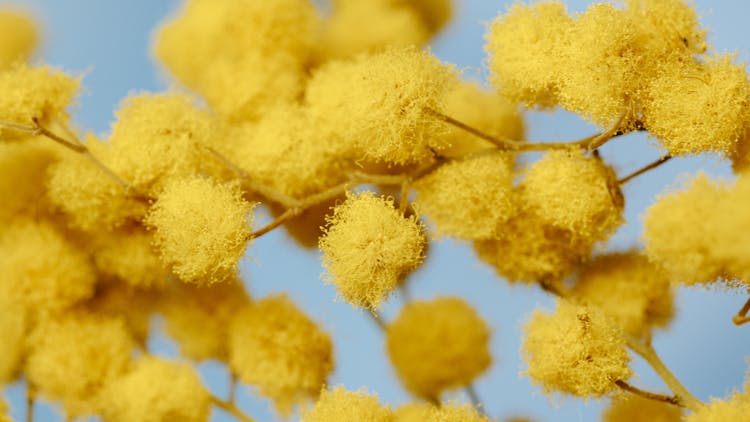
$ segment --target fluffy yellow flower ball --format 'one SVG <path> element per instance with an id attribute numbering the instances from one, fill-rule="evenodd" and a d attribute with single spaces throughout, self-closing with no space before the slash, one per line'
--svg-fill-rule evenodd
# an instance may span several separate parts
<path id="1" fill-rule="evenodd" d="M 33 138 L 35 139 L 26 139 L 21 142 L 12 142 L 0 141 L 0 201 L 3 205 L 0 209 L 0 224 L 9 224 L 12 219 L 23 216 L 28 217 L 48 215 L 51 208 L 45 187 L 45 182 L 50 166 L 58 159 L 61 148 L 56 145 L 51 145 L 48 139 Z M 0 134 L 4 138 L 6 134 Z"/>
<path id="2" fill-rule="evenodd" d="M 243 257 L 250 234 L 252 217 L 250 213 L 252 206 L 242 198 L 242 192 L 236 184 L 220 184 L 210 179 L 196 176 L 188 179 L 178 179 L 168 183 L 151 208 L 145 222 L 155 230 L 155 241 L 163 261 L 172 267 L 174 273 L 184 281 L 197 284 L 208 284 L 226 279 L 236 272 L 239 260 Z"/>
<path id="3" fill-rule="evenodd" d="M 167 334 L 176 340 L 179 345 L 181 355 L 197 361 L 213 358 L 222 361 L 226 361 L 228 357 L 229 327 L 236 314 L 249 304 L 250 300 L 240 280 L 231 281 L 207 286 L 197 286 L 182 284 L 176 285 L 162 300 L 160 309 L 165 319 L 165 326 Z"/>
<path id="4" fill-rule="evenodd" d="M 414 216 L 406 218 L 394 208 L 393 200 L 389 198 L 377 197 L 370 191 L 357 194 L 348 194 L 346 201 L 334 208 L 332 216 L 327 217 L 329 224 L 320 240 L 319 246 L 323 254 L 323 265 L 328 272 L 327 281 L 335 285 L 341 297 L 349 303 L 369 309 L 375 309 L 391 294 L 403 277 L 420 265 L 424 258 L 425 238 L 421 225 Z"/>
<path id="5" fill-rule="evenodd" d="M 360 422 L 394 422 L 394 417 L 392 411 L 378 402 L 377 394 L 370 395 L 365 391 L 361 390 L 356 392 L 347 391 L 342 387 L 336 387 L 332 389 L 323 391 L 312 409 L 303 410 L 301 422 L 326 422 L 337 421 Z"/>
<path id="6" fill-rule="evenodd" d="M 4 68 L 18 61 L 25 61 L 31 54 L 37 45 L 39 40 L 39 36 L 37 26 L 29 15 L 19 10 L 8 9 L 0 11 L 0 69 Z"/>
<path id="7" fill-rule="evenodd" d="M 0 342 L 3 346 L 3 350 L 0 354 L 0 385 L 11 383 L 18 377 L 21 368 L 22 360 L 26 352 L 25 342 L 28 326 L 27 318 L 25 310 L 20 307 L 7 302 L 7 298 L 0 297 Z"/>
<path id="8" fill-rule="evenodd" d="M 68 118 L 66 110 L 71 104 L 73 99 L 78 92 L 80 81 L 50 67 L 33 67 L 23 64 L 15 64 L 4 70 L 0 70 L 0 90 L 3 94 L 0 98 L 0 121 L 15 123 L 25 125 L 31 125 L 34 117 L 43 122 L 54 121 L 65 122 Z M 21 132 L 0 128 L 5 137 L 11 134 L 23 137 L 28 137 L 28 132 Z"/>
<path id="9" fill-rule="evenodd" d="M 489 349 L 490 329 L 483 320 L 471 306 L 461 299 L 447 297 L 428 301 L 416 301 L 406 305 L 396 319 L 387 326 L 386 345 L 388 355 L 399 377 L 409 391 L 418 396 L 432 400 L 438 399 L 443 391 L 468 385 L 489 367 L 492 360 Z"/>
<path id="10" fill-rule="evenodd" d="M 644 398 L 633 394 L 622 397 L 617 397 L 613 399 L 609 406 L 602 415 L 602 422 L 631 422 L 638 421 L 661 422 L 678 422 L 682 421 L 682 409 L 674 405 Z"/>
<path id="11" fill-rule="evenodd" d="M 129 372 L 108 384 L 101 394 L 99 402 L 103 419 L 107 422 L 160 422 L 169 421 L 192 422 L 207 422 L 210 414 L 210 394 L 202 384 L 199 375 L 191 365 L 175 362 L 152 356 L 146 356 L 137 360 Z"/>
<path id="12" fill-rule="evenodd" d="M 548 394 L 558 392 L 570 394 L 586 399 L 599 397 L 610 393 L 616 389 L 615 381 L 628 379 L 633 373 L 628 366 L 630 358 L 626 349 L 623 334 L 617 326 L 612 324 L 602 312 L 595 308 L 576 305 L 559 299 L 555 313 L 549 314 L 536 310 L 524 327 L 525 337 L 521 349 L 523 357 L 528 366 L 525 373 Z"/>
<path id="13" fill-rule="evenodd" d="M 750 413 L 750 388 L 746 385 L 746 391 L 741 393 L 736 391 L 732 393 L 729 397 L 723 400 L 714 398 L 710 403 L 682 419 L 686 422 L 713 422 L 736 421 L 745 421 Z"/>
<path id="14" fill-rule="evenodd" d="M 431 110 L 442 112 L 442 94 L 455 79 L 452 69 L 442 64 L 432 54 L 411 48 L 392 48 L 379 54 L 361 55 L 351 62 L 333 62 L 317 71 L 309 82 L 306 95 L 310 113 L 321 129 L 349 142 L 356 143 L 364 155 L 375 160 L 396 164 L 416 163 L 429 159 L 433 154 L 432 150 L 445 147 L 444 140 L 437 135 L 446 130 L 446 125 L 432 114 Z"/>
<path id="15" fill-rule="evenodd" d="M 330 336 L 322 330 L 289 299 L 285 296 L 272 296 L 246 306 L 233 317 L 229 329 L 229 365 L 233 372 L 244 382 L 258 387 L 261 394 L 274 400 L 277 408 L 283 414 L 288 413 L 294 405 L 316 396 L 324 385 L 333 368 L 333 346 Z"/>
<path id="16" fill-rule="evenodd" d="M 70 313 L 60 318 L 47 320 L 36 326 L 28 340 L 29 354 L 25 364 L 25 375 L 37 391 L 50 400 L 62 402 L 67 414 L 75 416 L 96 414 L 94 399 L 106 385 L 124 373 L 130 361 L 134 346 L 133 340 L 121 319 L 112 317 L 104 317 L 94 314 L 74 314 Z"/>
<path id="17" fill-rule="evenodd" d="M 573 291 L 578 297 L 591 304 L 597 306 L 616 321 L 627 332 L 637 336 L 649 333 L 652 328 L 663 327 L 669 323 L 674 315 L 673 296 L 668 275 L 664 270 L 648 261 L 646 257 L 634 252 L 616 253 L 599 256 L 585 265 L 579 273 Z"/>
<path id="18" fill-rule="evenodd" d="M 24 220 L 15 220 L 10 226 L 6 227 L 0 235 L 0 274 L 0 298 L 8 298 L 28 311 L 38 315 L 60 312 L 92 296 L 96 279 L 95 271 L 87 255 L 70 242 L 55 228 L 49 223 Z"/>
<path id="19" fill-rule="evenodd" d="M 153 234 L 146 231 L 141 226 L 124 227 L 124 228 L 110 232 L 99 233 L 93 243 L 94 247 L 93 256 L 97 268 L 100 274 L 110 276 L 134 288 L 149 289 L 157 289 L 165 287 L 168 281 L 168 272 L 153 245 Z"/>
<path id="20" fill-rule="evenodd" d="M 467 404 L 441 403 L 439 407 L 426 403 L 415 403 L 402 406 L 395 410 L 395 418 L 394 422 L 489 422 L 488 418 L 477 411 L 473 406 Z"/>
<path id="21" fill-rule="evenodd" d="M 505 153 L 494 153 L 450 162 L 442 166 L 414 184 L 417 195 L 417 208 L 435 223 L 438 233 L 469 240 L 477 240 L 495 237 L 498 226 L 510 219 L 517 211 L 516 197 L 513 193 L 513 179 L 512 162 Z"/>
<path id="22" fill-rule="evenodd" d="M 569 231 L 588 243 L 594 243 L 605 238 L 615 230 L 623 221 L 622 214 L 624 203 L 615 175 L 611 168 L 595 157 L 589 157 L 579 150 L 548 152 L 528 169 L 522 182 L 522 200 L 546 223 Z"/>

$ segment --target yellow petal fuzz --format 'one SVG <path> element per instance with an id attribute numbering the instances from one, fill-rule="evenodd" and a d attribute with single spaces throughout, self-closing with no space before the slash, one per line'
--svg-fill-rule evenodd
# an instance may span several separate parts
<path id="1" fill-rule="evenodd" d="M 744 64 L 736 64 L 733 55 L 721 55 L 710 58 L 704 63 L 668 61 L 661 66 L 659 74 L 651 83 L 648 88 L 649 97 L 644 106 L 644 116 L 645 124 L 653 136 L 657 138 L 669 153 L 673 155 L 697 154 L 704 152 L 717 152 L 729 157 L 735 150 L 738 142 L 743 138 L 747 122 L 750 117 L 750 85 Z"/>
<path id="2" fill-rule="evenodd" d="M 325 23 L 318 53 L 320 61 L 350 58 L 359 53 L 374 53 L 383 51 L 392 46 L 404 47 L 412 45 L 423 45 L 429 38 L 430 34 L 417 13 L 412 8 L 395 6 L 386 1 L 339 0 L 334 3 L 333 13 Z"/>
<path id="3" fill-rule="evenodd" d="M 355 60 L 348 62 L 333 62 L 315 73 L 309 83 L 306 96 L 311 116 L 319 124 L 321 129 L 350 142 L 356 143 L 364 155 L 376 160 L 397 164 L 415 163 L 429 159 L 433 154 L 431 149 L 440 149 L 446 146 L 441 138 L 435 136 L 446 130 L 445 124 L 431 114 L 429 110 L 442 111 L 442 94 L 456 78 L 450 68 L 442 64 L 431 54 L 412 48 L 392 48 L 382 53 L 358 56 Z"/>
<path id="4" fill-rule="evenodd" d="M 537 213 L 542 220 L 551 225 L 567 230 L 591 243 L 604 239 L 622 223 L 623 199 L 613 171 L 603 162 L 595 157 L 589 157 L 579 150 L 549 152 L 528 169 L 522 182 L 522 196 L 525 203 Z"/>
<path id="5" fill-rule="evenodd" d="M 567 13 L 566 5 L 558 1 L 544 1 L 531 6 L 519 3 L 512 6 L 494 21 L 486 38 L 487 43 L 485 48 L 489 56 L 490 79 L 495 87 L 505 96 L 517 102 L 523 102 L 530 106 L 537 105 L 544 107 L 554 106 L 557 102 L 559 75 L 565 64 L 562 51 L 569 41 L 569 34 L 574 21 Z"/>
<path id="6" fill-rule="evenodd" d="M 157 34 L 155 42 L 155 54 L 176 78 L 205 97 L 214 110 L 234 120 L 252 120 L 262 115 L 265 107 L 293 100 L 300 94 L 306 63 L 309 59 L 312 42 L 319 20 L 312 2 L 305 0 L 280 0 L 272 1 L 238 0 L 234 1 L 190 0 L 173 20 L 166 23 Z"/>
<path id="7" fill-rule="evenodd" d="M 143 193 L 158 193 L 169 178 L 189 177 L 199 171 L 206 154 L 199 144 L 209 144 L 214 133 L 213 120 L 207 112 L 196 107 L 193 100 L 188 96 L 175 94 L 142 94 L 125 99 L 116 114 L 117 121 L 113 124 L 110 140 L 111 148 L 111 169 L 122 178 L 129 182 L 136 191 Z"/>
<path id="8" fill-rule="evenodd" d="M 670 404 L 648 399 L 632 394 L 626 396 L 614 398 L 602 416 L 602 422 L 631 422 L 638 421 L 661 422 L 678 422 L 682 421 L 682 413 L 681 408 Z"/>
<path id="9" fill-rule="evenodd" d="M 15 123 L 25 125 L 31 125 L 34 117 L 43 122 L 67 122 L 68 116 L 66 110 L 71 104 L 79 88 L 79 80 L 47 66 L 33 67 L 23 64 L 16 64 L 0 72 L 0 90 L 3 94 L 0 98 L 0 121 Z M 0 132 L 6 137 L 6 133 L 28 137 L 28 133 L 9 130 L 0 127 Z"/>
<path id="10" fill-rule="evenodd" d="M 320 240 L 319 246 L 323 254 L 323 265 L 328 273 L 326 280 L 335 286 L 343 299 L 353 305 L 376 310 L 382 301 L 386 300 L 405 276 L 420 265 L 424 258 L 425 237 L 421 225 L 414 216 L 405 218 L 394 208 L 392 199 L 377 197 L 369 191 L 357 194 L 349 194 L 346 201 L 334 208 L 332 216 L 327 217 L 329 224 Z"/>
<path id="11" fill-rule="evenodd" d="M 222 361 L 226 361 L 228 357 L 228 347 L 229 325 L 231 321 L 238 312 L 251 302 L 240 280 L 233 280 L 228 282 L 215 284 L 210 286 L 176 285 L 163 300 L 160 308 L 165 320 L 165 326 L 167 334 L 176 340 L 179 345 L 181 355 L 190 359 L 198 361 L 209 359 L 216 359 Z"/>
<path id="12" fill-rule="evenodd" d="M 12 383 L 20 374 L 21 364 L 26 352 L 25 343 L 28 325 L 26 312 L 22 307 L 8 303 L 8 299 L 0 296 L 0 342 L 3 346 L 2 354 L 0 352 L 0 385 Z"/>
<path id="13" fill-rule="evenodd" d="M 168 282 L 168 272 L 158 255 L 156 250 L 153 246 L 153 234 L 146 231 L 139 227 L 130 227 L 112 232 L 99 233 L 95 241 L 94 261 L 100 274 L 115 277 L 122 282 L 135 288 L 150 289 L 163 288 Z"/>
<path id="14" fill-rule="evenodd" d="M 659 267 L 649 262 L 645 256 L 632 252 L 627 253 L 615 253 L 599 256 L 584 266 L 578 275 L 573 292 L 583 300 L 598 307 L 615 320 L 628 333 L 638 336 L 649 333 L 651 328 L 664 327 L 669 323 L 674 315 L 673 295 L 668 275 Z"/>
<path id="15" fill-rule="evenodd" d="M 623 334 L 617 326 L 612 324 L 603 313 L 595 308 L 576 305 L 560 300 L 554 313 L 550 314 L 536 310 L 524 327 L 525 337 L 521 350 L 528 369 L 523 373 L 528 376 L 548 394 L 559 392 L 569 394 L 586 399 L 599 397 L 611 393 L 616 389 L 615 380 L 627 380 L 633 373 L 628 366 L 630 358 L 626 350 Z"/>
<path id="16" fill-rule="evenodd" d="M 479 258 L 493 267 L 498 275 L 512 282 L 519 281 L 533 283 L 549 278 L 558 278 L 569 274 L 577 265 L 586 260 L 591 253 L 593 246 L 590 242 L 582 242 L 579 236 L 574 236 L 568 231 L 547 224 L 532 212 L 524 211 L 497 228 L 498 238 L 477 241 L 473 244 Z"/>
<path id="17" fill-rule="evenodd" d="M 647 209 L 643 219 L 644 228 L 645 252 L 649 259 L 667 270 L 672 280 L 687 284 L 702 282 L 712 282 L 726 274 L 725 264 L 711 251 L 716 244 L 714 229 L 716 225 L 710 223 L 715 221 L 716 206 L 726 201 L 730 187 L 720 182 L 709 180 L 707 176 L 701 173 L 679 190 L 661 195 L 655 203 Z M 731 220 L 723 220 L 725 224 Z"/>
<path id="18" fill-rule="evenodd" d="M 35 328 L 28 341 L 30 353 L 25 365 L 25 373 L 30 383 L 45 397 L 54 401 L 61 401 L 67 413 L 74 416 L 95 414 L 97 410 L 93 400 L 100 392 L 102 388 L 125 372 L 130 361 L 134 343 L 122 320 L 118 318 L 104 317 L 93 314 L 75 314 L 71 313 L 57 319 L 44 321 Z"/>
<path id="19" fill-rule="evenodd" d="M 229 365 L 233 372 L 244 382 L 258 387 L 261 394 L 274 400 L 277 409 L 283 414 L 288 414 L 295 405 L 316 397 L 333 369 L 333 346 L 330 336 L 325 332 L 289 299 L 285 296 L 271 296 L 250 304 L 236 314 L 232 320 L 229 330 Z"/>
<path id="20" fill-rule="evenodd" d="M 19 10 L 9 9 L 0 11 L 0 69 L 7 67 L 16 62 L 21 61 L 25 61 L 31 54 L 37 45 L 39 40 L 39 32 L 36 24 L 28 14 Z"/>
<path id="21" fill-rule="evenodd" d="M 0 204 L 0 224 L 7 224 L 14 218 L 22 216 L 30 217 L 48 214 L 51 207 L 45 191 L 45 177 L 50 165 L 58 159 L 59 151 L 55 145 L 50 145 L 48 139 L 28 139 L 18 142 L 0 140 Z"/>
<path id="22" fill-rule="evenodd" d="M 661 50 L 667 52 L 678 50 L 685 50 L 690 53 L 702 53 L 706 51 L 706 31 L 701 28 L 698 20 L 698 16 L 692 5 L 693 1 L 687 0 L 626 0 L 626 9 L 628 14 L 632 16 L 639 25 L 640 31 L 649 35 L 646 41 L 649 45 L 648 50 Z"/>
<path id="23" fill-rule="evenodd" d="M 210 394 L 202 384 L 198 374 L 190 365 L 150 356 L 146 356 L 137 360 L 129 372 L 110 383 L 101 394 L 100 405 L 102 418 L 108 422 L 157 422 L 170 421 L 193 422 L 207 422 L 210 414 Z"/>
<path id="24" fill-rule="evenodd" d="M 146 223 L 155 230 L 154 237 L 163 262 L 171 267 L 176 275 L 186 282 L 198 284 L 208 284 L 226 279 L 236 272 L 239 260 L 243 257 L 250 233 L 252 220 L 251 205 L 242 199 L 242 194 L 237 184 L 220 184 L 210 179 L 198 177 L 176 180 L 166 185 L 149 212 Z"/>
<path id="25" fill-rule="evenodd" d="M 65 151 L 61 160 L 51 166 L 47 174 L 46 184 L 48 196 L 55 207 L 67 215 L 72 226 L 90 232 L 112 229 L 121 226 L 129 221 L 135 221 L 144 216 L 147 208 L 145 201 L 137 198 L 87 157 L 71 151 Z M 89 136 L 84 144 L 95 157 L 106 166 L 112 164 L 113 154 L 110 145 Z"/>
<path id="26" fill-rule="evenodd" d="M 407 390 L 420 397 L 432 400 L 438 399 L 443 391 L 468 385 L 489 367 L 492 360 L 489 349 L 490 331 L 485 322 L 470 305 L 461 299 L 447 297 L 427 301 L 416 301 L 406 305 L 396 319 L 387 327 L 386 348 L 390 359 L 397 373 Z"/>
<path id="27" fill-rule="evenodd" d="M 0 280 L 0 297 L 7 297 L 27 310 L 41 315 L 60 312 L 89 297 L 94 293 L 95 273 L 87 255 L 63 237 L 61 233 L 48 223 L 22 220 L 16 220 L 0 234 L 0 272 L 3 276 Z"/>
<path id="28" fill-rule="evenodd" d="M 417 195 L 417 208 L 436 224 L 437 233 L 469 240 L 480 240 L 494 237 L 498 226 L 511 218 L 517 211 L 516 197 L 513 193 L 513 175 L 511 159 L 505 153 L 493 153 L 449 162 L 414 184 Z"/>
<path id="29" fill-rule="evenodd" d="M 385 407 L 378 402 L 377 394 L 371 395 L 362 390 L 356 392 L 348 391 L 342 387 L 335 387 L 329 390 L 324 390 L 312 409 L 303 410 L 301 422 L 328 422 L 337 421 L 360 422 L 396 422 L 393 414 L 389 407 Z"/>
<path id="30" fill-rule="evenodd" d="M 439 407 L 426 403 L 413 403 L 402 406 L 395 410 L 395 422 L 489 422 L 489 418 L 479 413 L 473 406 L 466 404 L 442 403 Z"/>
<path id="31" fill-rule="evenodd" d="M 747 420 L 748 415 L 750 415 L 750 389 L 746 385 L 746 390 L 742 393 L 735 391 L 724 400 L 713 398 L 710 403 L 689 415 L 684 418 L 684 422 L 711 422 L 740 421 Z"/>

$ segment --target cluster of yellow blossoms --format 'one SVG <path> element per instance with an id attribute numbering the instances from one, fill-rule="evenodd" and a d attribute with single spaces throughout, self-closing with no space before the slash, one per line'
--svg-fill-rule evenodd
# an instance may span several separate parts
<path id="1" fill-rule="evenodd" d="M 122 101 L 107 139 L 71 131 L 69 110 L 80 88 L 80 78 L 27 60 L 37 42 L 36 26 L 21 13 L 0 14 L 0 386 L 25 377 L 31 395 L 59 404 L 68 417 L 96 415 L 107 421 L 207 421 L 213 406 L 250 421 L 233 403 L 219 398 L 203 386 L 193 364 L 153 356 L 147 345 L 151 315 L 161 314 L 185 361 L 219 360 L 238 379 L 272 401 L 280 415 L 299 411 L 304 422 L 488 422 L 480 407 L 441 401 L 444 392 L 468 387 L 492 365 L 491 329 L 470 304 L 455 296 L 408 303 L 391 323 L 382 321 L 385 349 L 399 380 L 417 401 L 393 410 L 368 393 L 328 385 L 335 363 L 332 337 L 286 295 L 250 298 L 237 270 L 251 241 L 281 226 L 302 246 L 320 248 L 325 281 L 335 286 L 342 300 L 374 314 L 425 260 L 430 232 L 471 243 L 480 259 L 509 281 L 538 285 L 559 296 L 554 313 L 534 312 L 524 327 L 525 373 L 548 394 L 562 393 L 584 398 L 613 397 L 606 421 L 634 420 L 640 412 L 672 422 L 683 415 L 673 404 L 691 409 L 688 421 L 740 420 L 750 414 L 750 392 L 705 404 L 695 399 L 667 370 L 649 344 L 653 329 L 667 326 L 674 315 L 673 292 L 676 285 L 723 281 L 739 289 L 750 286 L 750 249 L 743 230 L 749 218 L 735 213 L 750 197 L 750 81 L 733 56 L 712 53 L 692 6 L 681 0 L 626 0 L 621 7 L 602 2 L 572 16 L 558 0 L 513 5 L 488 28 L 486 47 L 494 92 L 462 79 L 460 72 L 421 47 L 448 22 L 454 8 L 449 0 L 333 0 L 328 14 L 309 0 L 186 0 L 182 10 L 156 31 L 154 54 L 184 90 L 136 94 Z M 646 212 L 644 250 L 603 254 L 597 250 L 624 221 L 623 179 L 596 152 L 606 141 L 633 131 L 649 131 L 669 157 L 714 152 L 732 161 L 739 177 L 732 185 L 698 176 L 683 190 L 664 195 Z M 545 109 L 560 106 L 606 129 L 599 135 L 566 144 L 526 142 L 520 106 Z M 631 385 L 628 347 L 655 367 L 675 395 L 652 394 Z M 525 151 L 545 151 L 539 160 L 521 167 L 516 158 Z M 253 216 L 259 204 L 275 219 L 264 226 Z M 8 411 L 0 400 L 0 422 Z"/>

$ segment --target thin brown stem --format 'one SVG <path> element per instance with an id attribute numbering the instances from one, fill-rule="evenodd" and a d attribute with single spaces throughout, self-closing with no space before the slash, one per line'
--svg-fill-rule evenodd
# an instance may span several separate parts
<path id="1" fill-rule="evenodd" d="M 615 384 L 622 389 L 629 392 L 650 400 L 660 401 L 679 406 L 682 406 L 682 404 L 677 396 L 670 396 L 646 391 L 631 385 L 625 381 L 621 380 L 616 380 Z"/>
<path id="2" fill-rule="evenodd" d="M 41 134 L 49 139 L 58 143 L 76 152 L 81 153 L 87 152 L 87 148 L 79 142 L 72 142 L 65 139 L 50 131 L 43 126 L 42 126 L 37 117 L 33 117 L 32 120 L 34 124 L 35 133 Z"/>
<path id="3" fill-rule="evenodd" d="M 442 121 L 456 127 L 493 144 L 500 149 L 519 152 L 542 151 L 560 149 L 581 148 L 589 151 L 597 149 L 613 138 L 627 133 L 620 128 L 627 115 L 624 113 L 612 127 L 601 133 L 577 140 L 565 142 L 542 142 L 522 141 L 496 137 L 488 134 L 456 119 L 439 112 L 432 109 L 427 109 L 427 112 Z"/>
<path id="4" fill-rule="evenodd" d="M 618 180 L 618 184 L 622 185 L 639 176 L 659 166 L 673 158 L 671 155 L 666 155 L 643 167 Z"/>
<path id="5" fill-rule="evenodd" d="M 483 414 L 487 414 L 483 404 L 473 384 L 468 384 L 464 389 L 468 397 L 472 404 L 477 410 Z"/>
<path id="6" fill-rule="evenodd" d="M 750 312 L 750 298 L 749 298 L 738 312 L 732 319 L 733 323 L 739 326 L 744 324 L 750 322 L 750 316 L 748 316 L 748 312 Z"/>
<path id="7" fill-rule="evenodd" d="M 286 222 L 291 219 L 299 215 L 304 211 L 299 208 L 295 207 L 296 208 L 290 208 L 285 211 L 275 219 L 271 222 L 265 226 L 253 232 L 248 236 L 248 240 L 256 239 L 268 233 L 281 226 Z"/>
<path id="8" fill-rule="evenodd" d="M 234 417 L 238 420 L 242 422 L 254 422 L 254 419 L 247 415 L 232 402 L 222 400 L 218 397 L 212 396 L 211 398 L 212 404 L 221 409 L 225 411 Z"/>
<path id="9" fill-rule="evenodd" d="M 366 311 L 366 312 L 375 323 L 381 331 L 385 332 L 387 329 L 387 324 L 382 316 L 378 311 L 372 310 L 370 311 Z"/>
<path id="10" fill-rule="evenodd" d="M 228 398 L 227 402 L 232 404 L 236 403 L 237 387 L 238 381 L 237 376 L 234 372 L 230 370 L 230 376 L 229 385 Z"/>
<path id="11" fill-rule="evenodd" d="M 670 370 L 665 365 L 651 345 L 644 342 L 632 336 L 627 336 L 626 339 L 628 347 L 643 358 L 649 364 L 675 395 L 675 397 L 678 401 L 678 405 L 685 407 L 693 411 L 700 409 L 704 404 L 687 390 Z"/>
<path id="12" fill-rule="evenodd" d="M 34 418 L 34 414 L 35 394 L 34 390 L 27 379 L 25 402 L 26 402 L 26 422 L 33 422 Z"/>

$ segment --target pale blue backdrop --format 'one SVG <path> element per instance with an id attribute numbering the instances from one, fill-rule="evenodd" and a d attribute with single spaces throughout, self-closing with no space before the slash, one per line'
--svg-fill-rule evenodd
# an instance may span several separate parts
<path id="1" fill-rule="evenodd" d="M 152 29 L 174 10 L 179 0 L 28 0 L 13 2 L 33 10 L 45 25 L 45 44 L 39 56 L 46 62 L 73 72 L 85 72 L 85 91 L 74 117 L 79 126 L 101 133 L 108 131 L 114 110 L 121 99 L 133 91 L 166 89 L 169 79 L 160 73 L 149 53 Z M 551 401 L 517 373 L 522 369 L 519 354 L 520 325 L 535 306 L 551 306 L 551 299 L 536 289 L 509 286 L 476 260 L 467 246 L 445 241 L 432 246 L 427 264 L 415 274 L 410 288 L 414 298 L 429 298 L 442 294 L 460 295 L 475 305 L 494 330 L 491 346 L 496 360 L 491 370 L 475 384 L 490 414 L 499 420 L 521 414 L 539 421 L 597 421 L 603 405 L 595 401 L 587 403 L 573 399 Z M 242 265 L 252 295 L 258 297 L 274 292 L 287 292 L 330 331 L 335 339 L 337 368 L 330 382 L 354 389 L 365 386 L 378 394 L 383 401 L 397 406 L 409 398 L 399 385 L 384 354 L 382 336 L 371 320 L 346 304 L 334 302 L 335 291 L 318 280 L 322 270 L 316 253 L 297 250 L 280 231 L 258 240 L 249 250 L 250 259 Z M 742 384 L 747 367 L 745 356 L 750 355 L 750 326 L 737 328 L 729 320 L 744 301 L 746 296 L 730 292 L 683 289 L 678 294 L 679 315 L 667 333 L 656 334 L 655 347 L 680 379 L 701 399 L 723 395 Z M 457 0 L 457 17 L 433 45 L 434 54 L 465 69 L 467 73 L 483 77 L 483 37 L 485 25 L 510 3 L 496 0 Z M 641 232 L 640 214 L 666 186 L 673 184 L 679 174 L 704 169 L 715 174 L 729 175 L 728 167 L 713 157 L 675 160 L 626 186 L 628 224 L 614 237 L 611 247 L 621 249 L 638 244 Z M 711 31 L 710 39 L 719 51 L 739 51 L 740 58 L 747 60 L 750 28 L 746 21 L 750 3 L 741 0 L 703 1 L 697 1 L 703 24 Z M 590 134 L 594 129 L 564 113 L 530 114 L 527 118 L 530 139 L 564 140 Z M 658 158 L 659 152 L 645 137 L 636 135 L 609 143 L 602 153 L 624 173 Z M 240 393 L 240 406 L 260 421 L 276 420 L 267 401 L 253 397 L 245 388 Z M 226 375 L 217 364 L 201 365 L 203 379 L 219 394 L 226 392 Z M 645 365 L 637 360 L 635 384 L 654 390 L 664 388 Z M 23 420 L 23 386 L 19 384 L 6 389 L 16 420 Z M 47 405 L 37 407 L 37 421 L 62 420 Z M 152 341 L 161 354 L 174 354 L 174 346 L 159 336 Z M 402 304 L 398 298 L 385 308 L 386 318 L 391 318 Z M 588 1 L 569 1 L 571 10 L 583 10 Z M 215 413 L 214 421 L 232 420 L 225 414 Z"/>

